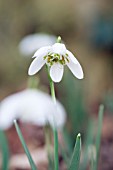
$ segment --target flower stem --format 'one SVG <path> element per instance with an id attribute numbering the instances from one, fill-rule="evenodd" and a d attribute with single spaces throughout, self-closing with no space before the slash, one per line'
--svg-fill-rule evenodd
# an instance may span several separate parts
<path id="1" fill-rule="evenodd" d="M 55 170 L 58 170 L 59 168 L 59 164 L 58 151 L 58 136 L 57 129 L 55 128 L 53 129 L 54 137 L 54 158 Z"/>
<path id="2" fill-rule="evenodd" d="M 55 105 L 56 105 L 56 99 L 55 92 L 54 83 L 51 78 L 49 72 L 49 68 L 46 64 L 47 71 L 48 73 L 48 77 L 50 85 L 51 95 Z"/>
<path id="3" fill-rule="evenodd" d="M 59 165 L 58 150 L 58 135 L 56 127 L 56 124 L 53 128 L 54 140 L 54 162 L 55 170 L 58 170 L 59 169 Z M 49 72 L 49 68 L 47 65 L 48 76 L 50 84 L 51 95 L 54 103 L 56 107 L 56 99 L 55 92 L 54 83 L 51 78 Z"/>

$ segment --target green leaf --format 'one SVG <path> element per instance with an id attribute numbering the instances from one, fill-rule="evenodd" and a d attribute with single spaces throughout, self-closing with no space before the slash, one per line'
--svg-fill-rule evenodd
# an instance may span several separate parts
<path id="1" fill-rule="evenodd" d="M 22 145 L 27 156 L 30 164 L 31 165 L 31 169 L 33 170 L 37 170 L 36 166 L 32 158 L 27 146 L 24 140 L 23 136 L 19 127 L 16 121 L 17 120 L 14 120 L 14 124 L 16 128 L 16 130 L 17 132 Z"/>
<path id="2" fill-rule="evenodd" d="M 2 152 L 2 170 L 8 170 L 9 158 L 9 149 L 7 140 L 4 132 L 0 130 L 0 148 Z"/>
<path id="3" fill-rule="evenodd" d="M 69 170 L 78 170 L 79 168 L 80 159 L 81 149 L 81 134 L 80 133 L 77 135 L 76 142 L 73 153 L 70 165 Z"/>
<path id="4" fill-rule="evenodd" d="M 99 152 L 101 139 L 101 135 L 102 125 L 103 118 L 104 106 L 102 105 L 101 104 L 99 108 L 98 121 L 98 129 L 97 133 L 95 146 L 96 148 L 96 158 L 93 165 L 94 165 L 94 166 L 93 170 L 97 170 L 98 164 Z"/>

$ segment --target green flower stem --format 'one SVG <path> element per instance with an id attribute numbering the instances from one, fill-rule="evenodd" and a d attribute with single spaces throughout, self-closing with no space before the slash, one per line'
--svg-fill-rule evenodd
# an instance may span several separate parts
<path id="1" fill-rule="evenodd" d="M 58 170 L 59 168 L 59 164 L 58 149 L 58 135 L 57 130 L 54 126 L 53 130 L 54 138 L 54 162 L 55 170 Z M 54 83 L 51 78 L 49 72 L 49 68 L 46 64 L 47 71 L 48 73 L 48 77 L 50 85 L 51 94 L 53 101 L 56 107 L 56 99 L 55 92 Z M 61 37 L 59 36 L 57 40 L 57 43 L 61 43 Z M 47 151 L 50 153 L 50 150 Z"/>
<path id="2" fill-rule="evenodd" d="M 48 73 L 48 77 L 50 85 L 51 95 L 55 105 L 56 105 L 56 98 L 55 93 L 54 84 L 50 76 L 49 72 L 49 68 L 46 64 L 47 71 Z"/>
<path id="3" fill-rule="evenodd" d="M 54 138 L 54 162 L 55 170 L 58 170 L 59 169 L 59 165 L 58 152 L 58 135 L 57 130 L 54 126 L 53 130 Z M 51 95 L 54 103 L 56 107 L 56 98 L 55 94 L 54 83 L 51 78 L 49 72 L 49 68 L 47 65 L 48 76 L 50 84 Z"/>
<path id="4" fill-rule="evenodd" d="M 54 135 L 54 158 L 55 170 L 58 170 L 59 168 L 59 164 L 58 151 L 58 134 L 56 129 L 54 127 L 53 131 Z"/>
<path id="5" fill-rule="evenodd" d="M 54 102 L 54 104 L 56 104 L 56 100 L 55 93 L 54 84 L 51 78 L 50 79 L 50 83 L 51 95 Z"/>

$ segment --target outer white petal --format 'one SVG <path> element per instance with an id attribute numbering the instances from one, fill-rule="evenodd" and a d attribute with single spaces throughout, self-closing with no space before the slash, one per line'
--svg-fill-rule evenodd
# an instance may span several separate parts
<path id="1" fill-rule="evenodd" d="M 56 53 L 61 55 L 65 55 L 66 52 L 66 48 L 64 44 L 60 43 L 56 43 L 52 46 L 51 51 L 51 52 Z"/>
<path id="2" fill-rule="evenodd" d="M 78 61 L 72 53 L 68 50 L 66 50 L 66 54 L 68 54 L 69 59 L 71 59 L 73 63 L 76 63 L 74 64 L 78 63 Z"/>
<path id="3" fill-rule="evenodd" d="M 33 75 L 39 71 L 43 66 L 45 63 L 45 59 L 44 61 L 43 56 L 39 56 L 41 57 L 36 57 L 32 62 L 29 68 L 28 73 L 29 75 Z"/>
<path id="4" fill-rule="evenodd" d="M 59 63 L 55 63 L 55 65 L 54 63 L 52 67 L 51 65 L 50 72 L 50 76 L 54 82 L 60 82 L 63 76 L 64 68 L 64 66 Z"/>
<path id="5" fill-rule="evenodd" d="M 42 56 L 46 56 L 47 54 L 51 48 L 51 46 L 45 46 L 47 47 L 42 47 L 36 51 L 32 58 Z"/>
<path id="6" fill-rule="evenodd" d="M 67 50 L 67 52 L 69 59 L 69 63 L 67 63 L 67 65 L 71 71 L 74 75 L 75 76 L 79 79 L 82 79 L 84 77 L 82 68 L 79 62 L 78 61 L 71 52 Z"/>

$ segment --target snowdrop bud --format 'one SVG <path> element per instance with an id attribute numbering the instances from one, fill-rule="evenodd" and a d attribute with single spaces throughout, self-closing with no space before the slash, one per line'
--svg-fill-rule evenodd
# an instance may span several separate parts
<path id="1" fill-rule="evenodd" d="M 61 43 L 61 38 L 62 37 L 58 36 L 57 41 L 57 43 Z"/>

